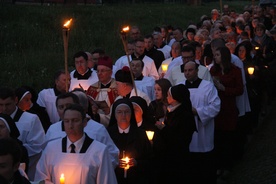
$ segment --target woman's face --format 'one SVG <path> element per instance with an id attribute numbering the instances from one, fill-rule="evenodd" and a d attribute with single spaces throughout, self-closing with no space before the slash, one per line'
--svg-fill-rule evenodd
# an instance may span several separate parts
<path id="1" fill-rule="evenodd" d="M 162 94 L 162 90 L 160 86 L 161 85 L 155 84 L 154 87 L 155 95 L 157 100 L 161 100 L 163 95 Z"/>
<path id="2" fill-rule="evenodd" d="M 3 120 L 0 120 L 0 139 L 6 138 L 10 137 L 10 133 L 6 125 Z"/>
<path id="3" fill-rule="evenodd" d="M 221 55 L 220 51 L 216 50 L 214 55 L 214 59 L 217 64 L 221 64 Z"/>
<path id="4" fill-rule="evenodd" d="M 246 55 L 246 50 L 244 46 L 240 46 L 238 51 L 238 55 L 241 60 L 245 59 Z"/>
<path id="5" fill-rule="evenodd" d="M 18 106 L 21 110 L 26 111 L 30 109 L 32 105 L 32 101 L 31 100 L 32 96 L 31 93 L 28 93 L 28 94 L 24 96 L 20 102 L 19 101 Z"/>
<path id="6" fill-rule="evenodd" d="M 177 100 L 174 100 L 172 96 L 168 90 L 167 95 L 168 95 L 167 98 L 168 104 L 171 104 Z"/>
<path id="7" fill-rule="evenodd" d="M 137 123 L 141 122 L 143 120 L 142 115 L 143 117 L 143 112 L 139 105 L 135 104 L 133 104 L 133 105 L 135 116 Z"/>
<path id="8" fill-rule="evenodd" d="M 260 28 L 256 28 L 256 31 L 255 32 L 256 36 L 260 37 L 263 36 L 264 32 L 264 30 Z"/>
<path id="9" fill-rule="evenodd" d="M 130 124 L 131 114 L 131 110 L 129 106 L 125 104 L 121 104 L 118 106 L 117 107 L 115 111 L 115 117 L 117 121 L 118 125 L 124 123 Z"/>

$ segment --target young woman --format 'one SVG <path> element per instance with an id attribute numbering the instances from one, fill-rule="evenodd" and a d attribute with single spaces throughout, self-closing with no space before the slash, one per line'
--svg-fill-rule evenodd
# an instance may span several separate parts
<path id="1" fill-rule="evenodd" d="M 218 94 L 221 100 L 221 108 L 219 113 L 215 119 L 215 149 L 217 156 L 217 166 L 219 170 L 230 170 L 234 161 L 233 155 L 234 151 L 233 152 L 234 146 L 235 132 L 238 119 L 238 110 L 236 104 L 236 96 L 243 94 L 243 86 L 241 70 L 235 66 L 231 62 L 231 53 L 227 47 L 220 47 L 215 51 L 214 58 L 215 63 L 213 67 L 211 68 L 210 72 L 213 78 L 214 83 L 218 91 Z"/>
<path id="2" fill-rule="evenodd" d="M 163 78 L 156 81 L 154 87 L 156 99 L 150 103 L 149 108 L 149 110 L 150 116 L 154 118 L 155 122 L 162 122 L 164 121 L 165 113 L 167 109 L 168 102 L 167 101 L 167 94 L 168 90 L 171 86 L 170 80 Z"/>

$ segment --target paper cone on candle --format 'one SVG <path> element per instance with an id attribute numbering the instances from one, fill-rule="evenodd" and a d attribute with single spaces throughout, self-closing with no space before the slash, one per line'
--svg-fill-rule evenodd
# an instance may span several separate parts
<path id="1" fill-rule="evenodd" d="M 60 179 L 60 184 L 65 184 L 65 178 L 63 173 L 62 172 Z"/>
<path id="2" fill-rule="evenodd" d="M 168 68 L 168 65 L 167 64 L 163 64 L 161 65 L 162 69 L 163 72 L 167 72 Z"/>
<path id="3" fill-rule="evenodd" d="M 254 72 L 254 67 L 249 67 L 248 70 L 248 72 L 251 76 Z"/>
<path id="4" fill-rule="evenodd" d="M 152 141 L 154 135 L 154 131 L 146 131 L 147 136 L 150 141 Z"/>

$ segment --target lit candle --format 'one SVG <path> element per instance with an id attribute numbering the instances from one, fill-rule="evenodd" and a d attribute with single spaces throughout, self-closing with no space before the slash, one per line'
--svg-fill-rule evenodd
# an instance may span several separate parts
<path id="1" fill-rule="evenodd" d="M 147 136 L 150 142 L 151 141 L 152 141 L 154 135 L 154 131 L 146 131 Z"/>
<path id="2" fill-rule="evenodd" d="M 124 32 L 128 32 L 129 30 L 129 26 L 125 27 L 124 27 L 122 31 Z"/>
<path id="3" fill-rule="evenodd" d="M 254 72 L 254 67 L 248 67 L 248 71 L 249 75 L 252 75 Z"/>
<path id="4" fill-rule="evenodd" d="M 127 178 L 127 171 L 129 168 L 129 163 L 128 165 L 129 161 L 129 158 L 127 157 L 121 159 L 124 160 L 126 162 L 126 166 L 124 168 L 124 178 Z"/>
<path id="5" fill-rule="evenodd" d="M 165 73 L 166 73 L 168 69 L 168 65 L 166 64 L 162 64 L 161 67 L 162 67 L 162 71 Z"/>
<path id="6" fill-rule="evenodd" d="M 65 178 L 63 173 L 62 172 L 60 179 L 60 184 L 65 184 Z"/>
<path id="7" fill-rule="evenodd" d="M 65 28 L 69 29 L 70 24 L 72 20 L 72 18 L 66 22 L 63 26 Z"/>

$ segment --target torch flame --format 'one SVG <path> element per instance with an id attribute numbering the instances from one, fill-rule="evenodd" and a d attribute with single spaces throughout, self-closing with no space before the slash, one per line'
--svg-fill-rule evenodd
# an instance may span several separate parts
<path id="1" fill-rule="evenodd" d="M 124 32 L 128 32 L 129 30 L 129 26 L 125 27 L 124 27 L 122 31 Z"/>
<path id="2" fill-rule="evenodd" d="M 63 27 L 68 28 L 69 28 L 70 24 L 71 24 L 72 18 L 66 22 L 63 26 Z"/>

